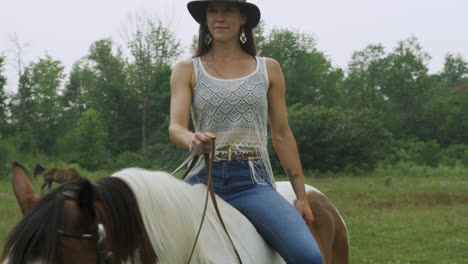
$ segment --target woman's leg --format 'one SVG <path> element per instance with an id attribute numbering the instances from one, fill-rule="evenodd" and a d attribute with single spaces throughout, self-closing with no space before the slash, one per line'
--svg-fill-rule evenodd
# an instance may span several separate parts
<path id="1" fill-rule="evenodd" d="M 232 200 L 226 195 L 226 201 L 243 213 L 254 225 L 263 238 L 280 254 L 287 263 L 295 263 L 299 264 L 306 263 L 322 263 L 322 256 L 319 248 L 315 240 L 303 219 L 294 207 L 269 185 L 257 185 L 256 187 L 243 192 L 242 196 L 236 196 Z"/>
<path id="2" fill-rule="evenodd" d="M 297 263 L 295 264 L 310 263 L 315 264 L 322 263 L 322 258 L 320 250 L 315 240 L 303 219 L 292 205 L 286 200 L 270 185 L 257 184 L 252 178 L 249 163 L 244 162 L 215 162 L 213 165 L 213 171 L 214 189 L 219 196 L 236 208 L 249 219 L 266 242 L 279 253 L 288 264 Z M 206 185 L 206 176 L 203 169 L 198 175 L 184 181 L 192 184 L 202 183 Z M 256 172 L 260 177 L 267 179 L 267 174 L 263 167 L 259 166 Z"/>

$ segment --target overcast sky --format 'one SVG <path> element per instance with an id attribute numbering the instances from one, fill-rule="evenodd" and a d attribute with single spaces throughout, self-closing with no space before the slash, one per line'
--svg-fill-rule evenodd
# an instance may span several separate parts
<path id="1" fill-rule="evenodd" d="M 336 67 L 346 68 L 353 52 L 364 48 L 369 44 L 382 44 L 389 53 L 396 46 L 397 42 L 413 36 L 417 37 L 424 50 L 432 56 L 429 66 L 431 74 L 442 70 L 444 58 L 447 53 L 460 53 L 468 60 L 468 0 L 301 0 L 251 0 L 260 7 L 267 30 L 275 27 L 292 29 L 317 36 L 317 48 L 324 52 Z M 197 25 L 186 9 L 187 0 L 0 0 L 0 52 L 7 57 L 8 63 L 5 70 L 8 80 L 7 91 L 16 91 L 17 80 L 16 71 L 12 63 L 14 58 L 11 38 L 15 33 L 23 47 L 23 58 L 26 63 L 48 54 L 65 65 L 65 73 L 69 74 L 72 64 L 86 54 L 92 42 L 110 36 L 118 43 L 123 43 L 121 33 L 130 15 L 146 13 L 151 16 L 160 17 L 164 22 L 169 24 L 187 52 L 184 56 L 189 57 L 188 52 L 192 37 L 197 31 Z"/>

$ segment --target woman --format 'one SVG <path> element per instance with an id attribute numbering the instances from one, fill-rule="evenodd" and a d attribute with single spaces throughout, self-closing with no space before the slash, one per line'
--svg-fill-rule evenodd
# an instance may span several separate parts
<path id="1" fill-rule="evenodd" d="M 308 228 L 314 218 L 308 202 L 304 186 L 304 180 L 296 143 L 287 120 L 285 100 L 285 83 L 279 63 L 273 59 L 256 56 L 256 52 L 252 30 L 260 21 L 260 11 L 256 5 L 240 0 L 221 1 L 210 0 L 188 2 L 188 11 L 200 25 L 197 54 L 191 59 L 179 62 L 174 68 L 171 78 L 171 108 L 169 133 L 173 143 L 192 151 L 202 142 L 208 143 L 211 138 L 216 138 L 216 153 L 212 171 L 214 188 L 217 194 L 245 215 L 255 226 L 264 239 L 289 263 L 322 263 L 322 257 L 316 242 Z M 273 145 L 297 195 L 296 210 L 276 191 L 267 149 L 267 118 L 270 122 Z M 203 159 L 199 162 L 186 181 L 192 184 L 206 183 Z M 189 131 L 189 118 L 191 110 L 195 132 Z"/>

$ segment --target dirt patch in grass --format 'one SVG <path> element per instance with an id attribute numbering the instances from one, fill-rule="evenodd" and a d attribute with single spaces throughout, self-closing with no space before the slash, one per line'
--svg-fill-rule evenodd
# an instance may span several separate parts
<path id="1" fill-rule="evenodd" d="M 414 201 L 415 205 L 420 206 L 427 206 L 444 205 L 448 205 L 459 204 L 468 205 L 468 194 L 451 194 L 444 192 L 437 192 L 432 194 L 424 193 L 419 193 L 414 195 Z"/>
<path id="2" fill-rule="evenodd" d="M 352 197 L 352 201 L 358 204 L 371 207 L 378 208 L 383 208 L 406 207 L 410 205 L 418 207 L 424 207 L 443 206 L 457 204 L 468 205 L 468 194 L 452 194 L 445 192 L 436 192 L 432 193 L 415 193 L 411 194 L 386 196 L 376 197 L 370 195 L 362 194 L 357 194 Z"/>

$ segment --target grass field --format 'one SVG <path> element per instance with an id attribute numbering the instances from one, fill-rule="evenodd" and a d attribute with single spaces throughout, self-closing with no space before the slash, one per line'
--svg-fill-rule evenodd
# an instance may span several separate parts
<path id="1" fill-rule="evenodd" d="M 324 192 L 334 203 L 347 223 L 350 237 L 350 247 L 351 263 L 383 263 L 387 264 L 422 263 L 468 263 L 468 175 L 464 176 L 436 177 L 352 177 L 330 178 L 307 178 L 307 182 Z M 1 179 L 0 184 L 0 240 L 2 244 L 8 233 L 21 217 L 20 210 L 13 195 L 9 179 Z M 89 178 L 94 179 L 104 176 L 107 172 L 95 172 Z M 40 188 L 38 183 L 34 182 L 36 189 Z"/>

